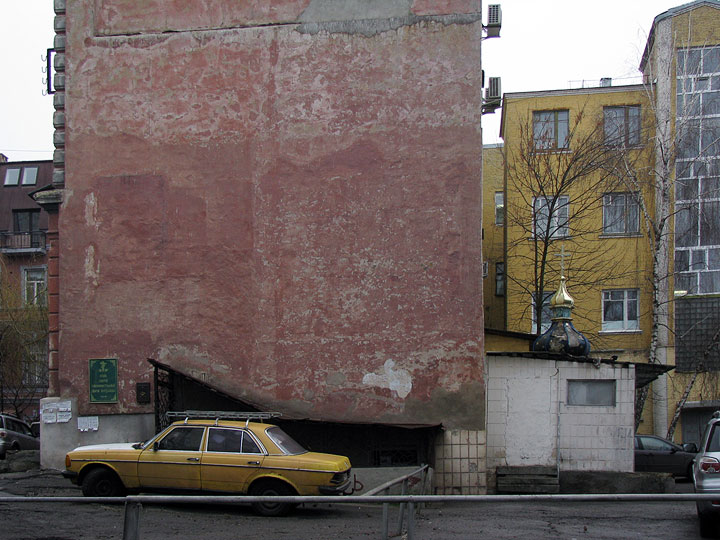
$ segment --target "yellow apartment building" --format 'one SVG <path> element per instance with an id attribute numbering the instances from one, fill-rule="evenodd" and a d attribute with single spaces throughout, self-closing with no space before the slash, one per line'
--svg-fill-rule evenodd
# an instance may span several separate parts
<path id="1" fill-rule="evenodd" d="M 504 237 L 504 169 L 503 146 L 497 145 L 483 145 L 483 148 L 483 289 L 485 328 L 493 330 L 506 330 L 505 309 L 505 281 L 504 270 L 505 264 Z"/>
<path id="2" fill-rule="evenodd" d="M 541 333 L 550 325 L 547 303 L 563 274 L 574 300 L 573 323 L 592 343 L 591 355 L 656 365 L 658 372 L 671 367 L 669 375 L 658 377 L 649 390 L 638 432 L 672 436 L 677 442 L 697 442 L 707 418 L 720 406 L 720 87 L 720 0 L 698 0 L 666 11 L 655 17 L 640 68 L 644 76 L 644 85 L 613 86 L 610 79 L 593 88 L 506 93 L 503 100 L 501 131 L 505 150 L 486 149 L 484 172 L 484 254 L 488 267 L 485 289 L 487 326 L 497 325 L 502 313 L 505 323 L 500 329 L 520 333 Z M 497 286 L 497 263 L 502 263 L 504 284 Z M 504 257 L 498 254 L 501 233 Z M 497 159 L 503 162 L 502 175 L 498 172 Z M 502 203 L 502 227 L 498 222 Z"/>
<path id="3" fill-rule="evenodd" d="M 507 315 L 507 330 L 540 334 L 550 326 L 549 301 L 557 289 L 561 274 L 567 278 L 567 286 L 575 300 L 574 325 L 592 342 L 592 354 L 626 361 L 647 362 L 652 332 L 651 253 L 642 217 L 643 212 L 653 212 L 653 191 L 647 177 L 652 165 L 652 122 L 644 85 L 612 86 L 608 81 L 602 87 L 504 94 L 501 128 L 506 157 L 503 176 L 505 235 L 505 294 L 503 298 Z M 650 423 L 646 413 L 642 427 Z M 485 188 L 486 197 L 494 196 Z"/>

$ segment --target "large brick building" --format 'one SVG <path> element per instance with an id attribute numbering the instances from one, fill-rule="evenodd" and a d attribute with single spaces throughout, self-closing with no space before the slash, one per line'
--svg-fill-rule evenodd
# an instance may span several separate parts
<path id="1" fill-rule="evenodd" d="M 64 443 L 42 450 L 45 463 L 56 463 L 68 447 L 84 442 L 143 438 L 152 431 L 156 413 L 164 408 L 238 405 L 282 412 L 286 418 L 355 426 L 364 436 L 348 445 L 373 449 L 367 464 L 383 464 L 383 441 L 403 441 L 406 434 L 380 435 L 399 426 L 462 428 L 465 444 L 482 445 L 484 414 L 481 231 L 481 4 L 479 0 L 393 0 L 385 2 L 290 0 L 276 2 L 215 0 L 182 6 L 168 0 L 137 3 L 131 0 L 56 0 L 56 144 L 54 186 L 37 197 L 51 212 L 51 259 L 60 261 L 50 269 L 51 342 L 49 405 L 72 404 L 57 417 L 72 420 L 42 426 Z M 117 363 L 117 393 L 95 399 L 88 362 L 105 358 Z M 430 430 L 412 439 L 409 462 L 426 458 L 437 432 Z M 468 492 L 482 490 L 482 477 L 455 476 L 448 467 L 446 485 Z M 97 431 L 78 431 L 75 417 L 97 419 Z"/>

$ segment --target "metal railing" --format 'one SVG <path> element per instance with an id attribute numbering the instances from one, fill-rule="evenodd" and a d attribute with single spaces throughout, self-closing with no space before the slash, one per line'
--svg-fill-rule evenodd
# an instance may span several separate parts
<path id="1" fill-rule="evenodd" d="M 420 476 L 422 480 L 422 485 L 420 489 L 420 494 L 425 496 L 425 491 L 431 480 L 430 476 L 432 469 L 427 465 L 423 465 L 418 469 L 404 476 L 397 478 L 368 491 L 364 496 L 374 496 L 380 494 L 389 495 L 390 489 L 397 485 L 401 484 L 401 495 L 408 495 L 408 491 L 411 479 Z M 389 538 L 389 503 L 383 503 L 383 517 L 381 539 L 386 540 Z M 400 503 L 398 516 L 397 529 L 395 536 L 400 536 L 403 532 L 403 523 L 405 515 L 406 503 Z M 407 509 L 408 517 L 407 523 L 408 529 L 408 539 L 413 538 L 414 532 L 414 526 L 415 508 L 410 509 L 408 505 Z"/>
<path id="2" fill-rule="evenodd" d="M 90 497 L 0 497 L 0 504 L 46 503 L 125 504 L 123 540 L 140 540 L 139 526 L 143 504 L 206 504 L 210 505 L 247 504 L 255 502 L 270 502 L 346 504 L 406 504 L 408 524 L 407 533 L 407 540 L 414 540 L 414 518 L 416 505 L 434 503 L 497 503 L 562 502 L 673 502 L 707 500 L 717 500 L 718 495 L 709 493 L 701 494 L 578 494 L 556 495 L 372 495 L 350 496 L 180 496 L 140 495 L 112 498 Z"/>
<path id="3" fill-rule="evenodd" d="M 33 231 L 31 232 L 0 232 L 0 250 L 7 252 L 44 252 L 46 248 L 46 231 Z"/>

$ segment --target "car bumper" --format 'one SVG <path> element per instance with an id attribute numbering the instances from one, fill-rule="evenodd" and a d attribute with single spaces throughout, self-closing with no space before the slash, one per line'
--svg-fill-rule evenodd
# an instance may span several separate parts
<path id="1" fill-rule="evenodd" d="M 348 478 L 343 484 L 336 486 L 320 486 L 318 489 L 322 495 L 342 495 L 350 489 L 352 485 L 352 479 Z"/>
<path id="2" fill-rule="evenodd" d="M 73 484 L 77 484 L 78 480 L 78 473 L 73 471 L 65 470 L 61 472 L 64 478 L 70 479 Z"/>

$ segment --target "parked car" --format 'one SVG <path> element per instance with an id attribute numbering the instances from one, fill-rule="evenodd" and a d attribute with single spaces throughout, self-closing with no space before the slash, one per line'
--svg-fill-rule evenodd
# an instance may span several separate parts
<path id="1" fill-rule="evenodd" d="M 718 493 L 718 500 L 708 500 L 696 501 L 697 512 L 700 524 L 701 537 L 713 537 L 718 534 L 720 522 L 720 411 L 717 411 L 706 425 L 699 452 L 696 457 L 693 473 L 693 480 L 696 493 Z"/>
<path id="2" fill-rule="evenodd" d="M 66 469 L 63 474 L 74 483 L 80 485 L 85 496 L 96 497 L 121 496 L 129 492 L 172 491 L 259 495 L 340 495 L 351 489 L 351 465 L 348 457 L 307 451 L 277 426 L 260 422 L 219 418 L 189 419 L 175 422 L 144 443 L 125 443 L 82 446 L 66 454 Z M 262 515 L 284 515 L 296 505 L 288 503 L 253 503 L 253 510 Z M 230 417 L 240 418 L 236 413 Z"/>
<path id="3" fill-rule="evenodd" d="M 649 435 L 635 435 L 635 442 L 634 459 L 636 472 L 660 472 L 669 473 L 677 477 L 692 478 L 692 468 L 698 446 L 694 443 L 688 443 L 680 445 L 660 437 Z"/>
<path id="4" fill-rule="evenodd" d="M 8 451 L 29 450 L 38 449 L 40 446 L 40 439 L 33 434 L 29 425 L 25 422 L 13 416 L 0 414 L 0 459 L 5 459 Z"/>

